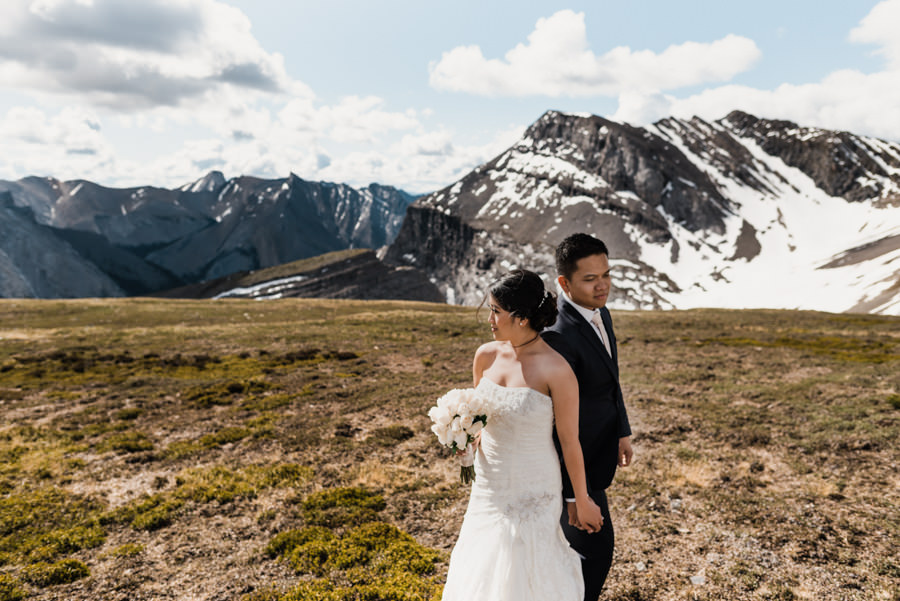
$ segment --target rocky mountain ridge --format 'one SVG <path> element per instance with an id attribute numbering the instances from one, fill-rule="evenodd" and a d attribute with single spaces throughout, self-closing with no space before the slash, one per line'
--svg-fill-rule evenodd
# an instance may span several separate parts
<path id="1" fill-rule="evenodd" d="M 243 271 L 251 271 L 346 248 L 372 248 L 388 244 L 398 232 L 406 208 L 415 197 L 391 187 L 372 184 L 359 190 L 343 184 L 306 181 L 293 174 L 284 179 L 268 180 L 245 176 L 228 180 L 219 172 L 214 171 L 194 182 L 175 189 L 148 187 L 116 189 L 81 180 L 63 182 L 52 178 L 27 177 L 13 182 L 0 181 L 0 193 L 6 194 L 6 209 L 0 215 L 4 222 L 0 227 L 15 228 L 20 238 L 34 237 L 34 243 L 8 248 L 0 281 L 0 296 L 100 296 L 148 293 Z M 41 248 L 48 243 L 82 268 L 60 272 L 48 266 Z M 25 231 L 41 231 L 40 238 Z M 23 209 L 13 216 L 12 209 Z"/>
<path id="2" fill-rule="evenodd" d="M 383 256 L 390 264 L 418 266 L 430 272 L 449 302 L 478 303 L 488 283 L 501 271 L 520 265 L 553 276 L 553 247 L 569 233 L 588 231 L 606 241 L 611 250 L 617 288 L 612 305 L 622 308 L 687 308 L 697 306 L 804 308 L 834 311 L 900 312 L 900 144 L 761 118 L 736 111 L 717 121 L 665 119 L 643 129 L 589 115 L 573 115 L 550 111 L 533 124 L 515 145 L 450 186 L 421 198 L 410 208 L 400 234 Z"/>

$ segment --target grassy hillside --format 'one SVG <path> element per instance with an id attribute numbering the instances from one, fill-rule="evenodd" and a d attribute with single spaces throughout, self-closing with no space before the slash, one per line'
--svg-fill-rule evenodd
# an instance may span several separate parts
<path id="1" fill-rule="evenodd" d="M 468 490 L 457 482 L 458 467 L 436 444 L 424 411 L 448 388 L 470 385 L 470 356 L 490 332 L 472 309 L 418 303 L 291 300 L 262 302 L 131 300 L 0 301 L 0 599 L 87 599 L 398 600 L 438 599 L 447 559 L 464 511 Z M 616 558 L 604 598 L 635 601 L 646 599 L 900 599 L 900 469 L 900 318 L 796 312 L 703 310 L 682 312 L 614 313 L 626 399 L 635 432 L 636 463 L 620 472 L 610 494 L 617 539 Z"/>

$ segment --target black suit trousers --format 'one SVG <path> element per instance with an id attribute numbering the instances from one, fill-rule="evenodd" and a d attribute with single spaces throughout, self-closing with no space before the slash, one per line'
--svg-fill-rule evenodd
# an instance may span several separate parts
<path id="1" fill-rule="evenodd" d="M 585 594 L 584 601 L 597 601 L 601 592 L 612 563 L 614 543 L 614 532 L 605 491 L 594 492 L 592 497 L 601 510 L 604 522 L 600 531 L 592 534 L 569 525 L 567 512 L 564 506 L 560 522 L 564 533 L 571 546 L 582 556 L 582 569 L 585 586 Z"/>

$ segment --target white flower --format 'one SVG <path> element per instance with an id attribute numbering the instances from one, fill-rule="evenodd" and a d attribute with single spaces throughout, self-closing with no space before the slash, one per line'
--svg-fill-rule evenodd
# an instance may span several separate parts
<path id="1" fill-rule="evenodd" d="M 452 438 L 454 443 L 455 443 L 458 450 L 464 450 L 468 441 L 468 435 L 465 431 L 461 431 L 458 433 L 454 434 Z"/>
<path id="2" fill-rule="evenodd" d="M 481 432 L 483 428 L 483 422 L 479 420 L 474 422 L 471 427 L 467 428 L 468 433 L 473 437 L 477 436 Z"/>
<path id="3" fill-rule="evenodd" d="M 447 428 L 442 426 L 439 424 L 434 424 L 431 428 L 432 432 L 437 436 L 440 444 L 446 446 L 450 442 L 448 438 L 448 432 Z"/>
<path id="4" fill-rule="evenodd" d="M 474 416 L 470 414 L 467 413 L 459 415 L 459 419 L 461 428 L 469 433 L 473 423 Z"/>
<path id="5" fill-rule="evenodd" d="M 429 410 L 428 415 L 432 421 L 443 426 L 445 426 L 449 424 L 452 418 L 451 414 L 445 409 L 440 407 L 439 407 L 435 406 Z"/>

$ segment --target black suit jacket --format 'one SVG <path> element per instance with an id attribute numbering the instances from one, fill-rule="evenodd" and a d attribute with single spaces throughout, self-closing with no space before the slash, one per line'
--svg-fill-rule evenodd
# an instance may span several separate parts
<path id="1" fill-rule="evenodd" d="M 578 381 L 579 395 L 579 437 L 583 452 L 589 493 L 607 488 L 612 482 L 618 462 L 618 441 L 620 437 L 629 436 L 631 431 L 619 381 L 617 346 L 609 311 L 605 307 L 600 309 L 612 351 L 612 357 L 607 353 L 594 328 L 561 294 L 558 303 L 559 312 L 556 323 L 542 332 L 543 339 L 566 359 L 572 368 Z M 563 493 L 568 498 L 574 496 L 571 482 L 563 464 Z M 559 450 L 559 443 L 554 430 L 554 439 Z"/>

